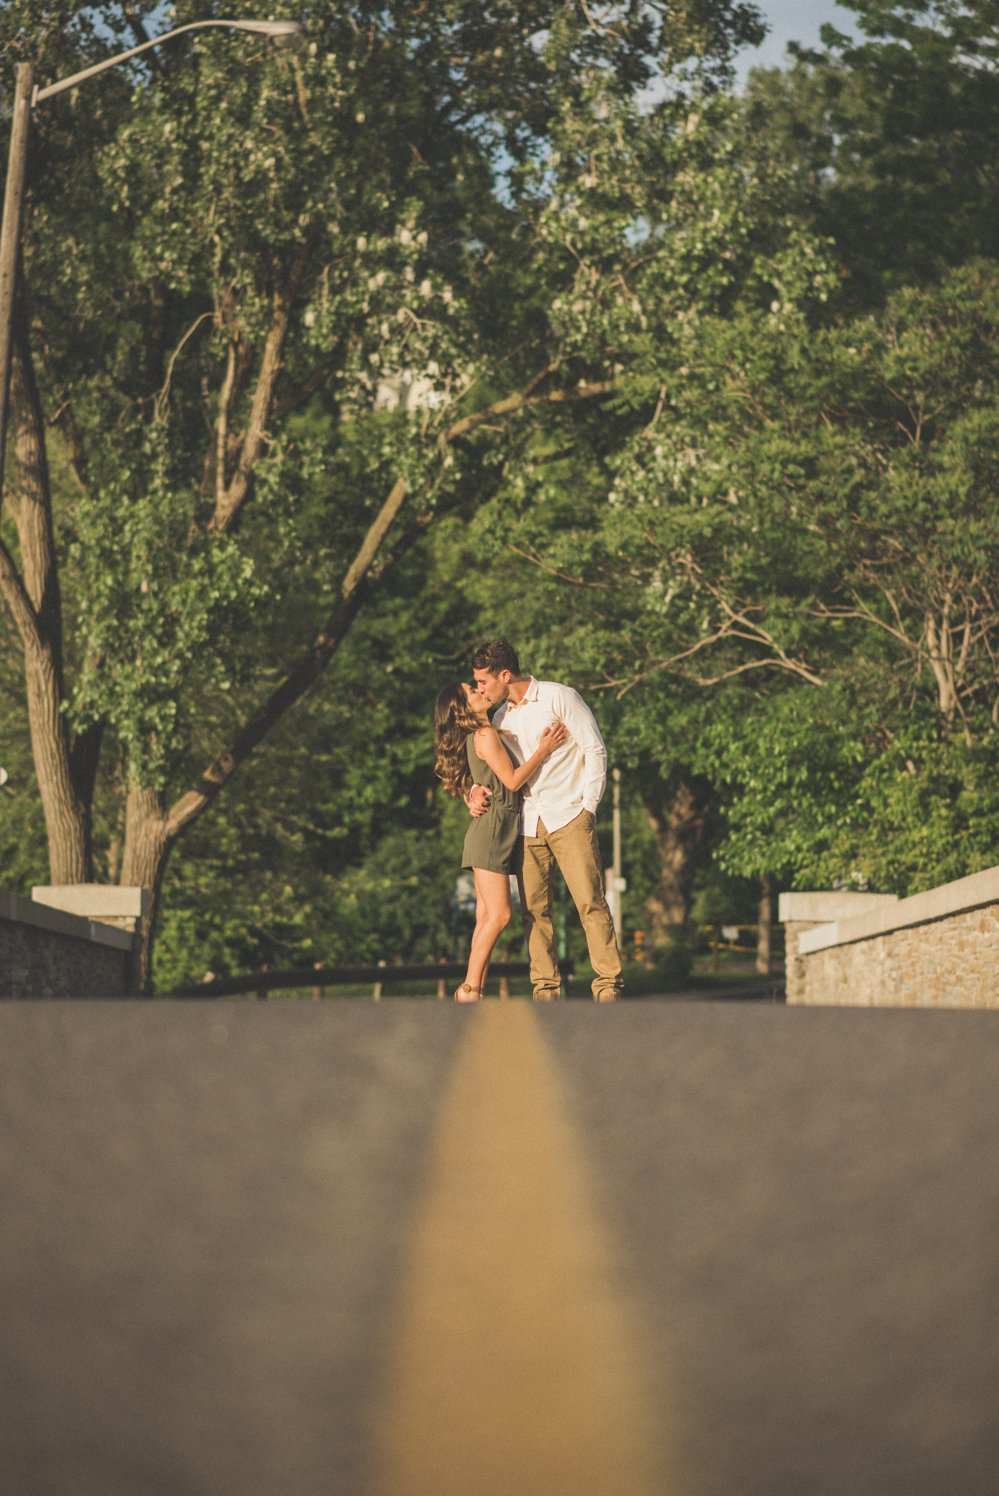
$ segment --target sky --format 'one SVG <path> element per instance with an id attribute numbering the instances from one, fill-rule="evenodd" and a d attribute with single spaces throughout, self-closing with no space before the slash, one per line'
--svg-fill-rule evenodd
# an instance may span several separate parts
<path id="1" fill-rule="evenodd" d="M 850 34 L 855 31 L 855 15 L 831 0 L 756 0 L 770 31 L 762 46 L 741 52 L 737 70 L 740 82 L 752 66 L 786 66 L 785 48 L 789 41 L 793 40 L 809 45 L 818 43 L 821 25 L 832 22 L 840 30 Z"/>

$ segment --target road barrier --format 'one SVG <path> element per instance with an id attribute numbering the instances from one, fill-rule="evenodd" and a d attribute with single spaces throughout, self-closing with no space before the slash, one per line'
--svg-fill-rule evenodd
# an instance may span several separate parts
<path id="1" fill-rule="evenodd" d="M 128 997 L 131 992 L 133 933 L 117 919 L 118 927 L 85 903 L 89 885 L 81 885 L 74 891 L 81 895 L 76 906 L 60 903 L 61 889 L 37 888 L 31 901 L 0 890 L 0 998 L 74 998 L 97 994 L 108 997 Z M 138 909 L 142 890 L 114 890 L 110 893 L 119 900 L 110 913 L 115 919 L 131 898 Z"/>
<path id="2" fill-rule="evenodd" d="M 271 992 L 311 988 L 314 1001 L 325 997 L 327 988 L 372 985 L 372 1000 L 379 1001 L 385 988 L 406 983 L 425 981 L 434 985 L 438 1000 L 450 996 L 450 983 L 464 979 L 468 967 L 465 962 L 391 964 L 380 962 L 374 965 L 334 966 L 317 963 L 311 967 L 275 970 L 265 966 L 257 972 L 221 978 L 214 977 L 167 994 L 176 999 L 200 999 L 253 994 L 265 1001 Z M 499 980 L 499 997 L 508 999 L 510 979 L 529 978 L 529 964 L 525 961 L 503 961 L 490 964 L 489 978 Z M 573 963 L 568 961 L 561 964 L 563 990 L 567 995 L 573 971 Z"/>
<path id="3" fill-rule="evenodd" d="M 993 867 L 905 898 L 848 891 L 791 892 L 780 895 L 780 917 L 786 927 L 786 998 L 790 1004 L 873 1006 L 999 1008 L 999 867 Z"/>

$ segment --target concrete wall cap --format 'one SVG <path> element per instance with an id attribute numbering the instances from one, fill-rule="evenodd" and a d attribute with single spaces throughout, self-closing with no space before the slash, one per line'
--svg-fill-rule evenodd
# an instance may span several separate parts
<path id="1" fill-rule="evenodd" d="M 893 894 L 877 894 L 845 890 L 831 891 L 787 892 L 779 894 L 779 920 L 783 923 L 801 922 L 824 923 L 850 918 L 875 908 L 899 904 L 898 896 Z"/>
<path id="2" fill-rule="evenodd" d="M 935 921 L 987 905 L 999 902 L 999 867 L 993 867 L 870 911 L 802 932 L 797 948 L 801 955 L 890 933 L 895 930 Z"/>
<path id="3" fill-rule="evenodd" d="M 91 919 L 131 918 L 136 919 L 143 917 L 149 909 L 149 891 L 143 888 L 88 883 L 72 885 L 37 886 L 32 889 L 32 899 L 37 903 Z"/>
<path id="4" fill-rule="evenodd" d="M 124 950 L 131 950 L 134 936 L 126 931 L 8 893 L 0 891 L 0 919 L 13 924 L 22 924 L 72 938 Z"/>

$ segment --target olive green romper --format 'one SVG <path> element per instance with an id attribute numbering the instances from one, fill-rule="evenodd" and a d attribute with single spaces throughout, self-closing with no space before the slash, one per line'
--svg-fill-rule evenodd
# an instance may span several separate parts
<path id="1" fill-rule="evenodd" d="M 518 869 L 521 847 L 521 792 L 507 789 L 474 748 L 474 733 L 469 733 L 466 742 L 468 762 L 475 783 L 486 786 L 493 793 L 489 807 L 481 816 L 472 818 L 464 841 L 462 866 L 507 874 L 515 873 Z"/>

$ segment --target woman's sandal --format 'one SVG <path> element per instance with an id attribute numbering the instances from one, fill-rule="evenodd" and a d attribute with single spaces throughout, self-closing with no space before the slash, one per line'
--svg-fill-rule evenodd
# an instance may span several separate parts
<path id="1" fill-rule="evenodd" d="M 456 990 L 454 994 L 454 1000 L 457 1002 L 472 1002 L 480 1000 L 483 995 L 481 989 L 473 989 L 468 983 L 463 983 Z"/>

